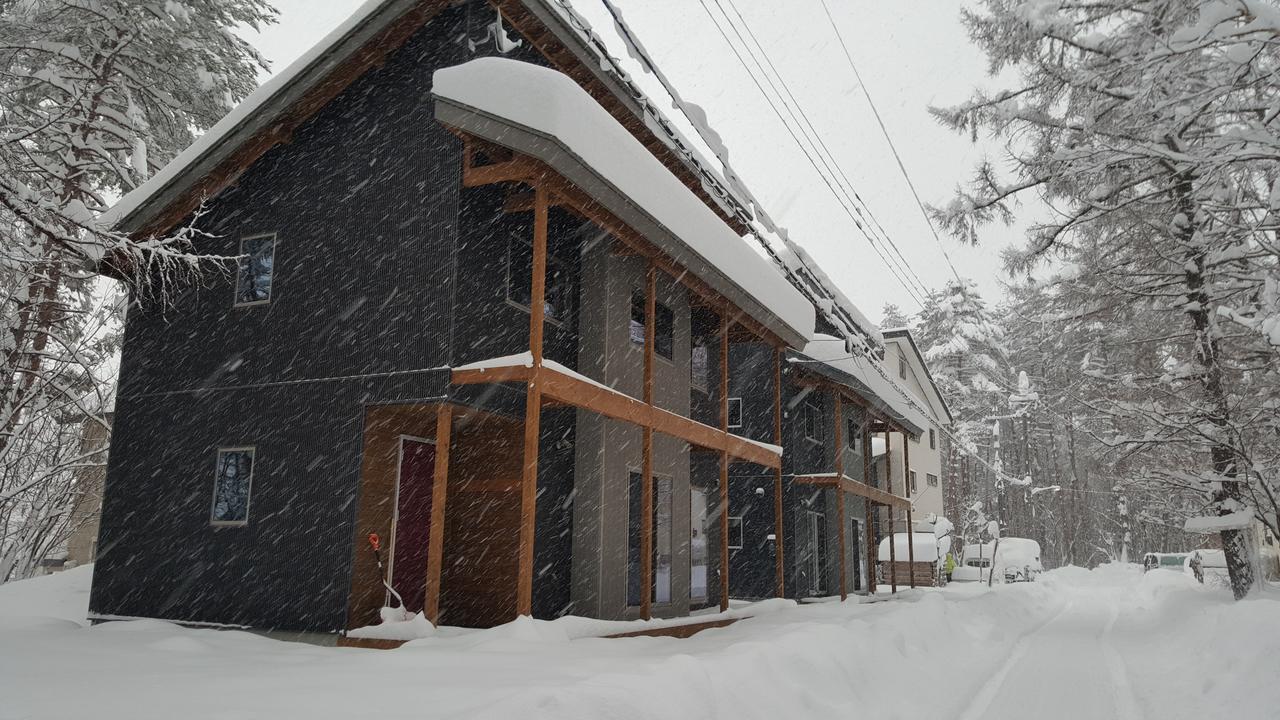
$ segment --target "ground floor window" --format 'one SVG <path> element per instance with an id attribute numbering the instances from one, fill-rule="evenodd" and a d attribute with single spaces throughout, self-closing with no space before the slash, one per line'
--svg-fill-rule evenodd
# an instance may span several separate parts
<path id="1" fill-rule="evenodd" d="M 690 494 L 690 600 L 695 603 L 705 602 L 708 598 L 709 546 L 708 539 L 708 490 L 701 488 L 692 488 Z"/>
<path id="2" fill-rule="evenodd" d="M 241 448 L 223 448 L 218 450 L 216 460 L 215 483 L 211 516 L 211 522 L 216 525 L 247 525 L 254 455 L 254 448 L 250 447 Z"/>
<path id="3" fill-rule="evenodd" d="M 669 603 L 671 599 L 672 569 L 672 478 L 654 475 L 653 482 L 653 575 L 652 601 L 656 603 Z M 632 471 L 629 478 L 627 603 L 631 606 L 639 606 L 641 601 L 641 515 L 643 507 L 643 478 L 641 473 Z"/>

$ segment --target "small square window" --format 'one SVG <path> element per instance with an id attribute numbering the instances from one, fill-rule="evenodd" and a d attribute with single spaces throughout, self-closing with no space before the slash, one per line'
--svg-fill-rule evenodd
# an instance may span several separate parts
<path id="1" fill-rule="evenodd" d="M 742 399 L 738 397 L 730 397 L 728 400 L 728 405 L 727 428 L 741 428 L 743 423 L 743 406 Z"/>
<path id="2" fill-rule="evenodd" d="M 655 343 L 654 350 L 656 354 L 668 360 L 674 359 L 674 316 L 672 311 L 661 303 L 655 303 Z M 645 315 L 646 297 L 643 291 L 635 290 L 632 294 L 631 313 L 629 329 L 630 338 L 633 343 L 643 347 L 645 339 Z"/>
<path id="3" fill-rule="evenodd" d="M 271 299 L 275 238 L 274 234 L 242 238 L 240 245 L 240 255 L 238 263 L 235 302 L 237 306 L 269 303 Z"/>
<path id="4" fill-rule="evenodd" d="M 935 474 L 929 473 L 926 475 L 926 479 L 928 486 L 933 487 L 937 487 L 939 484 L 939 477 Z"/>
<path id="5" fill-rule="evenodd" d="M 744 547 L 744 518 L 740 516 L 730 516 L 728 519 L 728 545 L 729 549 L 740 549 Z"/>
<path id="6" fill-rule="evenodd" d="M 932 428 L 928 430 L 929 438 L 929 445 L 931 449 L 937 449 L 936 438 L 936 430 Z"/>
<path id="7" fill-rule="evenodd" d="M 907 362 L 904 356 L 898 356 L 898 373 L 900 378 L 906 379 L 907 375 Z"/>
<path id="8" fill-rule="evenodd" d="M 215 525 L 247 525 L 254 456 L 255 451 L 253 447 L 219 449 L 217 453 L 215 473 L 215 483 L 211 516 L 211 523 Z"/>
<path id="9" fill-rule="evenodd" d="M 805 403 L 803 417 L 805 437 L 810 440 L 818 442 L 822 442 L 824 438 L 821 407 L 813 403 Z"/>

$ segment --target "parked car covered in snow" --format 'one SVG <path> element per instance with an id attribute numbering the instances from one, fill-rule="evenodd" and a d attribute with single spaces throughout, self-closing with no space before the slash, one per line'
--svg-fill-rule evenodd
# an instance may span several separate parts
<path id="1" fill-rule="evenodd" d="M 1008 582 L 1032 582 L 1044 570 L 1040 558 L 1040 546 L 1036 541 L 1024 538 L 1008 537 L 995 542 L 966 545 L 960 564 L 953 573 L 952 580 L 986 582 L 992 569 L 996 572 L 996 578 Z"/>
<path id="2" fill-rule="evenodd" d="M 1224 551 L 1219 549 L 1199 549 L 1192 552 L 1186 562 L 1186 566 L 1200 583 L 1225 585 L 1229 584 L 1229 575 Z"/>
<path id="3" fill-rule="evenodd" d="M 1166 553 L 1152 552 L 1145 554 L 1143 562 L 1144 572 L 1148 572 L 1157 569 L 1181 572 L 1184 570 L 1186 563 L 1190 556 L 1190 553 Z"/>

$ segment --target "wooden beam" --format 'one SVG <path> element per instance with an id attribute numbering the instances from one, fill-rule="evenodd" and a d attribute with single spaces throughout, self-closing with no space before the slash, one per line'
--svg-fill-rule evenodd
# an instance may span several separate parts
<path id="1" fill-rule="evenodd" d="M 643 619 L 650 619 L 653 590 L 653 520 L 653 427 L 646 424 L 642 429 L 642 472 L 641 563 L 641 591 L 640 614 Z M 645 289 L 645 330 L 643 372 L 643 402 L 653 408 L 653 372 L 655 357 L 656 321 L 656 268 L 650 262 L 646 270 Z"/>
<path id="2" fill-rule="evenodd" d="M 846 493 L 865 498 L 874 504 L 882 505 L 886 507 L 905 508 L 908 501 L 901 497 L 891 495 L 877 488 L 863 484 L 847 476 L 841 478 L 833 474 L 820 474 L 818 475 L 798 475 L 793 478 L 796 483 L 839 489 Z"/>
<path id="3" fill-rule="evenodd" d="M 866 526 L 866 532 L 868 591 L 873 596 L 876 591 L 876 569 L 878 565 L 878 549 L 875 538 L 874 515 L 871 502 L 864 500 L 864 518 Z M 872 474 L 873 470 L 873 459 L 871 448 L 870 415 L 864 415 L 864 421 L 861 426 L 863 454 L 863 486 L 869 489 L 874 487 Z"/>
<path id="4" fill-rule="evenodd" d="M 779 598 L 785 597 L 785 573 L 783 536 L 784 532 L 783 515 L 783 470 L 780 464 L 775 470 L 774 498 L 775 528 L 775 540 L 774 544 L 776 585 L 776 593 Z M 774 347 L 774 443 L 780 447 L 783 445 L 783 427 L 781 395 L 782 374 L 781 367 L 782 347 Z"/>
<path id="5" fill-rule="evenodd" d="M 908 560 L 912 570 L 909 575 L 909 584 L 912 589 L 916 587 L 914 559 L 914 536 L 912 507 L 909 503 L 906 510 L 906 530 L 909 538 L 908 551 Z M 904 495 L 909 501 L 912 492 L 911 481 L 911 472 L 909 458 L 909 438 L 904 431 L 902 434 L 904 450 Z"/>
<path id="6" fill-rule="evenodd" d="M 896 537 L 895 522 L 896 508 L 889 506 L 888 511 L 889 516 L 888 525 L 890 560 L 890 575 L 891 593 L 897 593 Z M 884 433 L 885 447 L 885 473 L 888 493 L 892 495 L 891 444 L 890 432 L 886 429 Z"/>
<path id="7" fill-rule="evenodd" d="M 720 557 L 720 608 L 722 612 L 728 610 L 730 589 L 729 574 L 730 567 L 728 534 L 729 528 L 728 457 L 727 451 L 721 450 L 719 461 L 720 535 L 721 552 Z M 719 391 L 721 431 L 727 434 L 728 418 L 728 389 L 729 336 L 730 324 L 728 316 L 722 311 L 720 334 L 720 376 Z"/>
<path id="8" fill-rule="evenodd" d="M 483 369 L 455 370 L 451 371 L 451 383 L 455 385 L 486 384 L 509 382 L 526 382 L 532 377 L 532 368 L 522 365 L 509 366 Z"/>
<path id="9" fill-rule="evenodd" d="M 534 230 L 532 254 L 529 346 L 533 367 L 527 383 L 524 434 L 517 577 L 517 615 L 532 615 L 532 591 L 535 542 L 535 525 L 542 388 L 539 375 L 542 370 L 548 221 L 547 190 L 540 186 L 535 189 Z"/>
<path id="10" fill-rule="evenodd" d="M 839 571 L 839 588 L 842 601 L 847 599 L 847 552 L 845 506 L 845 497 L 843 492 L 837 492 L 836 503 L 837 507 Z M 844 479 L 844 455 L 842 399 L 840 393 L 834 393 L 833 398 L 834 411 L 835 471 L 838 478 Z"/>
<path id="11" fill-rule="evenodd" d="M 452 423 L 452 407 L 442 403 L 437 410 L 435 457 L 428 549 L 425 617 L 434 625 L 439 624 L 439 613 L 445 518 Z"/>

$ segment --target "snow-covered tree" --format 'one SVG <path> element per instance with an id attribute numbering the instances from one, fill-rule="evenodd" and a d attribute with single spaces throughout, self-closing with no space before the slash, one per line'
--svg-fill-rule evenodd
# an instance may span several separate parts
<path id="1" fill-rule="evenodd" d="M 79 429 L 87 417 L 102 423 L 109 377 L 101 368 L 111 349 L 114 327 L 99 316 L 105 293 L 92 273 L 104 264 L 128 279 L 133 298 L 143 300 L 171 274 L 197 272 L 206 263 L 191 250 L 189 229 L 163 237 L 129 237 L 98 226 L 95 218 L 116 198 L 142 183 L 253 88 L 264 60 L 235 30 L 274 21 L 275 11 L 263 0 L 16 0 L 0 3 L 0 299 L 4 329 L 0 336 L 0 504 L 0 583 L 9 578 L 16 566 L 1 559 L 31 551 L 21 546 L 19 524 L 62 502 L 52 497 L 37 511 L 31 503 L 61 477 L 58 458 L 76 458 L 62 426 Z"/>
<path id="2" fill-rule="evenodd" d="M 1134 457 L 1150 456 L 1146 479 L 1206 493 L 1208 513 L 1228 515 L 1246 510 L 1273 524 L 1276 492 L 1277 325 L 1276 296 L 1280 217 L 1280 7 L 1255 0 L 1104 0 L 1080 4 L 1043 0 L 985 0 L 981 10 L 963 13 L 972 37 L 988 56 L 992 73 L 1017 74 L 1017 85 L 935 113 L 945 124 L 975 136 L 982 130 L 1007 139 L 1012 178 L 987 161 L 951 203 L 934 211 L 935 219 L 955 236 L 976 242 L 981 225 L 1012 218 L 1012 205 L 1022 194 L 1035 193 L 1055 210 L 1054 220 L 1033 227 L 1027 248 L 1008 257 L 1012 269 L 1028 270 L 1046 258 L 1058 258 L 1081 268 L 1074 289 L 1079 313 L 1094 314 L 1114 337 L 1130 332 L 1125 353 L 1114 346 L 1081 359 L 1086 374 L 1111 391 L 1097 394 L 1091 409 L 1108 417 L 1112 442 Z M 1245 532 L 1225 530 L 1223 536 L 1234 592 L 1241 598 L 1255 584 Z"/>
<path id="3" fill-rule="evenodd" d="M 883 307 L 882 313 L 881 328 L 888 329 L 905 328 L 911 325 L 910 319 L 897 304 L 891 303 L 886 303 Z"/>

